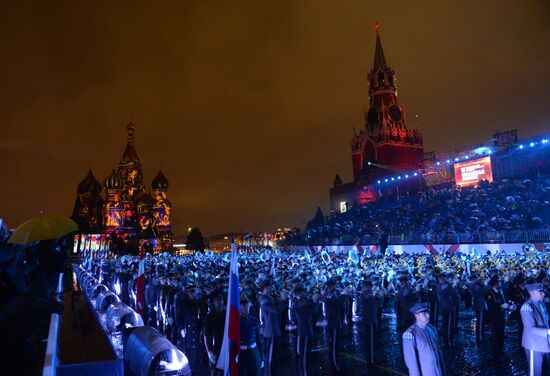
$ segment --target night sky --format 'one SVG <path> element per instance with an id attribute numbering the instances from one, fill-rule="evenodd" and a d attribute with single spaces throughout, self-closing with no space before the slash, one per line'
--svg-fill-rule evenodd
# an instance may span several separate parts
<path id="1" fill-rule="evenodd" d="M 150 3 L 73 1 L 37 2 L 33 6 L 19 1 L 0 4 L 0 215 L 12 227 L 40 211 L 71 213 L 78 183 L 90 167 L 101 182 L 121 158 L 126 141 L 126 125 L 132 120 L 136 127 L 136 143 L 148 187 L 160 167 L 171 182 L 168 198 L 173 202 L 173 222 L 176 234 L 183 234 L 188 225 L 200 227 L 207 235 L 228 231 L 259 231 L 284 226 L 303 226 L 319 206 L 328 209 L 328 190 L 337 171 L 346 182 L 351 179 L 350 143 L 353 127 L 363 127 L 363 112 L 368 106 L 367 74 L 372 65 L 375 42 L 374 22 L 378 21 L 386 59 L 397 74 L 400 104 L 406 108 L 408 125 L 413 126 L 418 113 L 426 150 L 443 151 L 489 139 L 495 130 L 519 129 L 521 138 L 550 131 L 550 1 L 530 1 L 266 1 L 224 1 L 200 0 Z"/>

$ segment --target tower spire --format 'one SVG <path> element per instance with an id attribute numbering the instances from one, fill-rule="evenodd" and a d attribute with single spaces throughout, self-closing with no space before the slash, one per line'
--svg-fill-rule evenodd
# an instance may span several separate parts
<path id="1" fill-rule="evenodd" d="M 122 159 L 120 163 L 122 164 L 131 163 L 139 163 L 139 159 L 136 151 L 134 133 L 135 135 L 135 127 L 131 121 L 127 126 L 127 143 Z"/>
<path id="2" fill-rule="evenodd" d="M 383 68 L 381 69 L 387 68 L 387 64 L 385 58 L 379 34 L 379 28 L 380 26 L 378 22 L 375 23 L 376 37 L 376 42 L 375 51 L 374 62 L 373 71 L 375 71 L 379 68 Z"/>

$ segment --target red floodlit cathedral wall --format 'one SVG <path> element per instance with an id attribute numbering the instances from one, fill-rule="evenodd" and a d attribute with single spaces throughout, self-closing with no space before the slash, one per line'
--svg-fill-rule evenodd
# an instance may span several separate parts
<path id="1" fill-rule="evenodd" d="M 169 182 L 160 170 L 151 183 L 151 190 L 147 191 L 143 179 L 142 167 L 135 146 L 135 127 L 130 123 L 127 127 L 128 136 L 127 144 L 121 160 L 117 166 L 105 180 L 103 186 L 95 178 L 91 170 L 78 186 L 77 195 L 72 217 L 79 226 L 79 233 L 84 234 L 107 234 L 111 243 L 108 248 L 115 251 L 135 253 L 143 247 L 147 252 L 158 253 L 172 250 L 174 236 L 171 229 L 171 204 L 167 197 Z M 103 187 L 105 191 L 105 200 L 100 196 Z"/>
<path id="2" fill-rule="evenodd" d="M 339 176 L 335 179 L 333 188 L 330 189 L 331 211 L 342 211 L 345 202 L 350 206 L 354 204 L 363 204 L 377 199 L 377 193 L 371 186 L 377 179 L 403 171 L 408 171 L 422 167 L 424 152 L 422 135 L 418 129 L 409 128 L 406 123 L 405 110 L 397 101 L 397 80 L 394 70 L 387 64 L 378 32 L 378 25 L 376 25 L 376 41 L 374 63 L 368 76 L 369 92 L 369 109 L 365 114 L 365 127 L 358 133 L 354 134 L 351 144 L 352 150 L 353 182 L 343 184 Z"/>

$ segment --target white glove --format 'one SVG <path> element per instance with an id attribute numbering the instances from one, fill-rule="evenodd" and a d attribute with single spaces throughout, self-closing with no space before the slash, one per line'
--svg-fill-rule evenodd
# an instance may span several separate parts
<path id="1" fill-rule="evenodd" d="M 509 308 L 509 304 L 507 303 L 505 303 L 500 306 L 500 307 L 504 309 L 508 309 Z"/>
<path id="2" fill-rule="evenodd" d="M 550 334 L 550 328 L 547 333 L 549 336 Z"/>
<path id="3" fill-rule="evenodd" d="M 208 351 L 208 356 L 211 364 L 216 364 L 216 356 L 213 351 Z"/>
<path id="4" fill-rule="evenodd" d="M 185 329 L 181 329 L 180 333 L 183 339 L 184 337 L 185 339 L 186 334 Z"/>

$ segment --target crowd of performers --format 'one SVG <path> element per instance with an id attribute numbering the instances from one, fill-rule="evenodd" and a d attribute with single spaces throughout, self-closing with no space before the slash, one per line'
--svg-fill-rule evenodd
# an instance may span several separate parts
<path id="1" fill-rule="evenodd" d="M 295 343 L 296 375 L 309 375 L 311 342 L 316 331 L 323 330 L 327 338 L 329 365 L 336 374 L 340 368 L 340 342 L 342 329 L 355 322 L 364 327 L 365 362 L 372 366 L 376 364 L 375 352 L 383 308 L 394 305 L 402 338 L 404 360 L 411 375 L 445 375 L 445 349 L 458 345 L 454 338 L 458 328 L 458 318 L 464 308 L 475 311 L 476 323 L 472 341 L 490 340 L 493 356 L 498 359 L 503 354 L 505 322 L 515 320 L 519 328 L 517 342 L 524 348 L 534 375 L 541 374 L 543 360 L 550 351 L 547 336 L 549 329 L 548 319 L 550 283 L 547 273 L 550 268 L 550 253 L 518 250 L 517 254 L 455 255 L 409 254 L 359 257 L 355 254 L 337 253 L 280 252 L 246 253 L 239 255 L 239 269 L 241 289 L 241 348 L 239 358 L 239 373 L 246 375 L 271 375 L 274 368 L 273 360 L 280 344 L 277 338 L 289 331 Z M 229 265 L 228 256 L 210 253 L 185 256 L 147 255 L 145 259 L 146 284 L 144 322 L 160 331 L 186 354 L 194 375 L 217 374 L 215 368 L 221 347 L 224 331 Z M 138 256 L 108 257 L 84 261 L 85 267 L 118 294 L 123 302 L 134 307 L 136 299 L 136 278 L 139 262 Z"/>

